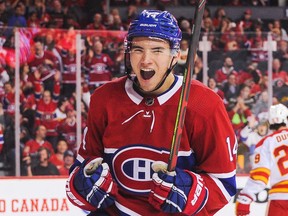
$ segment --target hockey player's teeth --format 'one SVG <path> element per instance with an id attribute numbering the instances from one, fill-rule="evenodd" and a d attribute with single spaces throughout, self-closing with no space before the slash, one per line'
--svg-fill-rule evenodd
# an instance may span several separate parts
<path id="1" fill-rule="evenodd" d="M 155 73 L 155 71 L 153 70 L 141 70 L 140 72 L 143 79 L 146 80 L 150 79 Z"/>

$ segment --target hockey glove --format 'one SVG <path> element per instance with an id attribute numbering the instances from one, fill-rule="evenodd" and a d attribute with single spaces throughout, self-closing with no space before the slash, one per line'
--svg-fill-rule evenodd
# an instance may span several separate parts
<path id="1" fill-rule="evenodd" d="M 96 209 L 109 207 L 110 205 L 114 204 L 117 187 L 113 180 L 107 163 L 102 163 L 103 158 L 97 158 L 92 160 L 86 160 L 82 163 L 80 167 L 76 167 L 71 173 L 67 183 L 66 189 L 69 200 L 74 204 L 79 207 L 83 209 L 91 211 L 95 211 Z"/>
<path id="2" fill-rule="evenodd" d="M 155 162 L 152 164 L 152 168 L 155 172 L 152 176 L 152 180 L 153 184 L 152 189 L 149 195 L 149 203 L 157 209 L 169 213 L 176 213 L 181 212 L 185 214 L 190 215 L 194 214 L 198 212 L 202 209 L 206 202 L 208 197 L 208 191 L 204 184 L 203 180 L 200 175 L 193 173 L 193 172 L 176 168 L 175 172 L 167 172 L 167 164 L 160 162 Z"/>
<path id="3" fill-rule="evenodd" d="M 242 216 L 249 215 L 250 211 L 250 204 L 251 204 L 253 200 L 249 195 L 245 194 L 244 194 L 240 192 L 240 193 L 237 198 L 235 208 L 236 206 L 236 216 Z"/>

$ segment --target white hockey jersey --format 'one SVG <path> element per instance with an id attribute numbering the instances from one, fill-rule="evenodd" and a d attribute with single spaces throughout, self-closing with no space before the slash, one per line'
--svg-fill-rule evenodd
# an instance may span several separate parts
<path id="1" fill-rule="evenodd" d="M 250 196 L 255 200 L 255 195 L 264 189 L 270 180 L 269 200 L 288 200 L 288 129 L 284 129 L 275 132 L 269 135 L 260 141 L 256 146 L 254 155 L 254 159 L 252 169 L 250 172 L 250 177 L 247 182 L 246 185 L 242 191 L 242 193 L 248 194 Z"/>

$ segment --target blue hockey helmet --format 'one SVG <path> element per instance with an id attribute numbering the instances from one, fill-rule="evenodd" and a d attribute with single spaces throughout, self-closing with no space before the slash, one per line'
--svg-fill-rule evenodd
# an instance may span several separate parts
<path id="1" fill-rule="evenodd" d="M 131 42 L 134 37 L 151 37 L 160 38 L 166 40 L 170 42 L 170 46 L 172 50 L 179 51 L 180 47 L 180 42 L 182 38 L 182 33 L 178 25 L 176 18 L 167 11 L 151 10 L 144 10 L 136 19 L 131 22 L 128 32 L 127 37 L 127 43 Z M 127 49 L 130 46 L 128 45 Z"/>

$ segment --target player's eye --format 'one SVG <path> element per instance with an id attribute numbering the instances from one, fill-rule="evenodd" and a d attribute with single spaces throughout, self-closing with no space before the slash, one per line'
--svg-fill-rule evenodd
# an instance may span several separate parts
<path id="1" fill-rule="evenodd" d="M 161 53 L 163 53 L 163 49 L 159 48 L 156 48 L 151 51 L 156 54 Z"/>
<path id="2" fill-rule="evenodd" d="M 143 52 L 143 48 L 137 47 L 132 47 L 131 52 L 136 53 L 142 53 Z"/>

